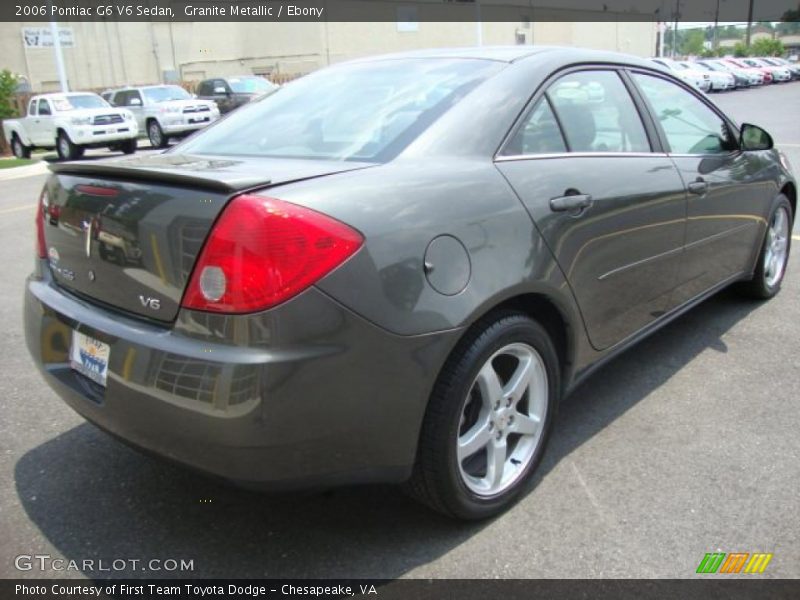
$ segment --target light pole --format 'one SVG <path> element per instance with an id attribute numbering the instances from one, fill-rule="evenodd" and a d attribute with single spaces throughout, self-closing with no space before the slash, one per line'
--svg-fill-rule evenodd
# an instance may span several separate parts
<path id="1" fill-rule="evenodd" d="M 65 93 L 69 91 L 68 83 L 65 68 L 57 23 L 54 19 L 50 24 L 51 35 L 53 40 L 53 45 L 57 69 L 60 83 L 61 91 Z M 52 8 L 52 2 L 49 0 L 48 3 Z"/>
<path id="2" fill-rule="evenodd" d="M 480 0 L 476 0 L 475 4 L 476 22 L 476 42 L 479 47 L 483 45 L 483 36 L 481 16 L 481 11 Z"/>

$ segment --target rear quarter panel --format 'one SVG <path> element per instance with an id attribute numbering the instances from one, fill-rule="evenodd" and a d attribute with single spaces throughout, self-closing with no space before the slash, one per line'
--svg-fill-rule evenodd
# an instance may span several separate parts
<path id="1" fill-rule="evenodd" d="M 399 160 L 383 166 L 283 187 L 272 192 L 276 197 L 301 204 L 330 215 L 361 231 L 365 237 L 365 247 L 347 262 L 317 284 L 318 288 L 353 310 L 392 333 L 409 336 L 464 327 L 504 300 L 525 293 L 544 293 L 555 302 L 567 320 L 576 319 L 577 311 L 562 274 L 526 211 L 490 159 L 441 159 L 436 161 Z M 443 234 L 459 240 L 468 253 L 470 274 L 468 283 L 462 291 L 451 295 L 442 294 L 430 285 L 424 266 L 426 250 L 433 239 Z M 445 262 L 434 265 L 435 269 L 453 268 Z"/>

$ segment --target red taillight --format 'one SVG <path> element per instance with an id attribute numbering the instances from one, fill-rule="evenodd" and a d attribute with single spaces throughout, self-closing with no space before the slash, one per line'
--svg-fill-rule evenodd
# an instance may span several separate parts
<path id="1" fill-rule="evenodd" d="M 211 231 L 196 264 L 182 302 L 183 307 L 200 310 L 230 313 L 244 313 L 267 309 L 288 299 L 310 286 L 342 263 L 359 249 L 364 240 L 360 234 L 346 225 L 318 212 L 276 199 L 254 195 L 242 195 L 233 199 L 225 209 Z"/>
<path id="2" fill-rule="evenodd" d="M 44 221 L 47 208 L 47 192 L 44 188 L 40 196 L 35 219 L 37 235 L 37 256 L 42 259 L 47 257 L 47 252 L 44 231 Z"/>

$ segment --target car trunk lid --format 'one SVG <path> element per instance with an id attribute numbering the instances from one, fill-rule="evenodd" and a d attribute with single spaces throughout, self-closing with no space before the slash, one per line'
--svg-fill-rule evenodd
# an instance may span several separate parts
<path id="1" fill-rule="evenodd" d="M 280 159 L 230 158 L 165 154 L 122 161 L 58 164 L 50 167 L 54 174 L 47 183 L 47 205 L 44 211 L 45 245 L 51 270 L 58 285 L 90 300 L 154 320 L 169 322 L 176 317 L 184 291 L 201 248 L 216 219 L 229 200 L 239 192 L 368 167 L 366 163 Z"/>

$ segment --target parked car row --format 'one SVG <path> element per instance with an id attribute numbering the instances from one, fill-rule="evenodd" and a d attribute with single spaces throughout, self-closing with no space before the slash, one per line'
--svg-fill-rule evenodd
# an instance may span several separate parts
<path id="1" fill-rule="evenodd" d="M 707 92 L 724 91 L 752 87 L 770 83 L 786 82 L 800 78 L 800 66 L 779 58 L 772 57 L 768 58 L 725 58 L 686 60 L 675 60 L 667 58 L 656 58 L 650 59 L 697 89 Z"/>
<path id="2" fill-rule="evenodd" d="M 195 95 L 176 85 L 155 85 L 109 89 L 99 95 L 87 92 L 41 94 L 31 98 L 25 118 L 4 121 L 3 127 L 8 144 L 17 158 L 28 158 L 34 149 L 56 149 L 60 160 L 78 160 L 87 148 L 105 147 L 128 154 L 136 152 L 138 135 L 145 134 L 154 148 L 165 148 L 171 139 L 184 137 L 210 124 L 224 114 L 254 99 L 274 91 L 278 86 L 257 75 L 209 79 L 200 83 Z"/>

